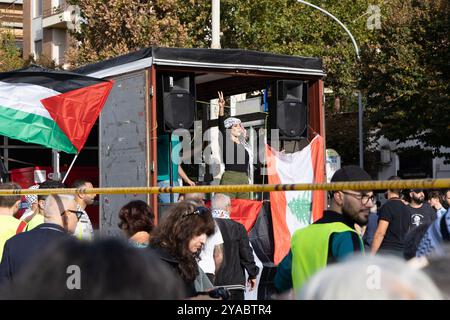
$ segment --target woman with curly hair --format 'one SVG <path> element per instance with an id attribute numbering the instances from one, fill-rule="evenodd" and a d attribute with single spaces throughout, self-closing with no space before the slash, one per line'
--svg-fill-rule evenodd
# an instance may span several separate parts
<path id="1" fill-rule="evenodd" d="M 207 237 L 214 233 L 215 229 L 215 225 L 210 210 L 204 207 L 196 206 L 192 203 L 183 201 L 170 208 L 166 213 L 162 220 L 154 230 L 150 242 L 150 250 L 157 254 L 161 260 L 167 263 L 178 273 L 185 284 L 187 292 L 190 297 L 197 295 L 194 282 L 199 274 L 199 268 L 197 263 L 201 251 L 206 241 Z"/>
<path id="2" fill-rule="evenodd" d="M 147 247 L 149 243 L 150 234 L 154 226 L 154 213 L 147 203 L 141 200 L 134 200 L 123 206 L 119 212 L 119 217 L 120 221 L 118 225 L 121 230 L 123 230 L 132 246 L 140 248 Z"/>

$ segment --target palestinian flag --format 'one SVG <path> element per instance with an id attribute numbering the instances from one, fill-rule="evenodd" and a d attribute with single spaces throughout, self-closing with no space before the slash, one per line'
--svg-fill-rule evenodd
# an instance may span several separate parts
<path id="1" fill-rule="evenodd" d="M 245 228 L 248 233 L 253 227 L 257 219 L 258 215 L 261 210 L 263 204 L 261 201 L 257 201 L 242 199 L 231 199 L 231 204 L 232 210 L 231 208 L 230 218 L 235 221 L 241 223 Z"/>
<path id="2" fill-rule="evenodd" d="M 112 87 L 113 82 L 85 76 L 70 72 L 50 70 L 37 66 L 32 66 L 27 68 L 5 73 L 0 73 L 0 134 L 12 138 L 41 145 L 68 153 L 78 153 L 82 149 L 91 129 L 96 121 Z"/>
<path id="3" fill-rule="evenodd" d="M 315 190 L 317 191 L 292 191 L 270 192 L 270 199 L 274 237 L 274 263 L 277 265 L 289 251 L 291 242 L 291 235 L 298 229 L 306 226 L 322 217 L 325 204 L 325 195 L 324 191 Z M 322 136 L 316 136 L 311 143 L 300 151 L 289 154 L 282 153 L 275 150 L 266 145 L 266 156 L 268 171 L 268 178 L 269 184 L 291 184 L 314 183 L 323 183 L 325 175 L 324 169 L 325 165 L 324 160 L 324 142 Z"/>

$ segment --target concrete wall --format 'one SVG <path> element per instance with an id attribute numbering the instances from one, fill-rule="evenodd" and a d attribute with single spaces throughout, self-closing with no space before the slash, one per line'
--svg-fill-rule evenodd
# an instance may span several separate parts
<path id="1" fill-rule="evenodd" d="M 44 55 L 49 58 L 53 58 L 52 55 L 53 34 L 53 30 L 51 29 L 42 29 L 43 35 L 43 55 Z"/>
<path id="2" fill-rule="evenodd" d="M 64 56 L 67 44 L 66 43 L 66 34 L 67 34 L 66 30 L 60 29 L 52 29 L 53 34 L 52 53 L 51 57 L 54 59 L 57 64 L 62 64 L 64 61 Z"/>
<path id="3" fill-rule="evenodd" d="M 32 0 L 24 0 L 23 5 L 23 57 L 27 59 L 30 54 L 32 49 L 31 44 L 32 35 L 30 34 L 32 33 L 31 26 L 32 17 L 31 4 Z"/>
<path id="4" fill-rule="evenodd" d="M 49 14 L 52 7 L 52 0 L 42 0 L 43 2 L 43 10 L 44 16 L 47 16 Z"/>

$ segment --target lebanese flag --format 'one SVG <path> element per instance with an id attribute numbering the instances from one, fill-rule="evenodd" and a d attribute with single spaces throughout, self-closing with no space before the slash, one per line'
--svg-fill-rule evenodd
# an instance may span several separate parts
<path id="1" fill-rule="evenodd" d="M 290 249 L 291 235 L 298 229 L 306 226 L 322 217 L 325 203 L 325 191 L 281 191 L 270 193 L 271 210 L 273 223 L 274 239 L 274 263 L 277 265 L 286 255 Z M 322 137 L 318 135 L 312 140 L 310 144 L 300 151 L 289 154 L 279 152 L 266 145 L 266 156 L 268 172 L 268 178 L 269 184 L 289 184 L 324 183 L 324 142 Z"/>
<path id="2" fill-rule="evenodd" d="M 68 153 L 78 153 L 82 149 L 87 138 L 104 105 L 113 86 L 113 82 L 85 76 L 69 72 L 52 70 L 36 66 L 10 72 L 0 73 L 0 134 L 12 138 L 41 145 Z"/>

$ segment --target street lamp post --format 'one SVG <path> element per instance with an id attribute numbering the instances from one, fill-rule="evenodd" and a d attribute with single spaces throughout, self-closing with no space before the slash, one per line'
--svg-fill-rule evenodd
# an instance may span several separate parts
<path id="1" fill-rule="evenodd" d="M 362 169 L 364 167 L 363 142 L 363 114 L 362 95 L 360 90 L 358 90 L 358 125 L 359 147 L 359 164 Z M 356 55 L 358 61 L 360 60 L 359 49 L 355 39 L 351 33 L 345 25 L 337 18 L 333 15 L 327 11 L 315 5 L 302 0 L 296 0 L 301 3 L 312 7 L 320 11 L 330 17 L 338 23 L 346 32 L 349 36 L 352 42 L 355 49 Z"/>
<path id="2" fill-rule="evenodd" d="M 215 49 L 219 49 L 221 48 L 220 41 L 220 0 L 212 0 L 212 39 L 211 48 Z"/>

